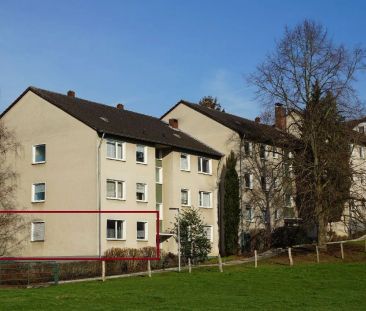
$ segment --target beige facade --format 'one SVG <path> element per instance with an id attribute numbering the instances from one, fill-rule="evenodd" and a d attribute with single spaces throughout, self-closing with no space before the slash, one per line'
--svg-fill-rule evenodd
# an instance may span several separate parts
<path id="1" fill-rule="evenodd" d="M 172 226 L 176 213 L 169 208 L 181 208 L 181 189 L 189 189 L 192 206 L 199 207 L 198 201 L 199 191 L 211 192 L 211 203 L 209 208 L 199 208 L 204 219 L 208 226 L 212 226 L 212 255 L 217 254 L 217 187 L 216 183 L 218 160 L 210 158 L 211 174 L 198 173 L 197 158 L 206 156 L 184 150 L 180 151 L 168 146 L 160 146 L 147 142 L 106 135 L 100 135 L 94 130 L 32 92 L 28 91 L 23 97 L 4 114 L 2 121 L 8 129 L 14 132 L 21 146 L 21 153 L 17 159 L 8 159 L 19 175 L 17 194 L 18 209 L 45 211 L 82 211 L 91 210 L 94 214 L 52 214 L 42 213 L 25 215 L 28 222 L 25 230 L 23 247 L 18 250 L 16 256 L 99 256 L 112 247 L 124 247 L 137 248 L 156 245 L 157 226 L 155 213 L 121 213 L 121 211 L 155 211 L 160 207 L 162 219 L 158 227 L 158 232 L 167 232 Z M 46 155 L 45 162 L 34 164 L 34 147 L 38 145 L 45 145 Z M 44 241 L 32 241 L 32 227 L 40 223 L 44 226 Z M 38 184 L 45 185 L 45 198 L 39 202 L 32 202 L 34 195 L 34 186 Z M 180 156 L 182 152 L 190 158 L 190 171 L 183 171 L 180 167 Z M 176 242 L 171 238 L 160 244 L 164 251 L 176 251 Z M 113 144 L 122 150 L 122 156 L 111 157 L 108 150 Z M 161 161 L 161 178 L 157 178 L 157 161 Z M 143 161 L 137 161 L 136 151 L 143 151 Z M 156 160 L 157 146 L 162 152 L 162 160 Z M 157 199 L 158 187 L 162 197 Z"/>

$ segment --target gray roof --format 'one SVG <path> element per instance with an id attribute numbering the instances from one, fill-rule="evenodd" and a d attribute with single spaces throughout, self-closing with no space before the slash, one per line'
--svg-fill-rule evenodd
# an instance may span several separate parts
<path id="1" fill-rule="evenodd" d="M 26 92 L 31 91 L 42 98 L 100 133 L 104 133 L 121 137 L 133 139 L 160 145 L 170 146 L 177 149 L 190 151 L 211 156 L 217 158 L 221 157 L 222 154 L 187 134 L 179 130 L 171 128 L 169 125 L 157 118 L 150 116 L 102 104 L 79 98 L 65 95 L 33 87 L 29 87 L 1 114 L 1 118 L 13 105 L 15 105 Z"/>

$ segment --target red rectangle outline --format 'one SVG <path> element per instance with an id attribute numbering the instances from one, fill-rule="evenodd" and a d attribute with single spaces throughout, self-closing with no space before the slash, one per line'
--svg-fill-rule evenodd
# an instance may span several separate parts
<path id="1" fill-rule="evenodd" d="M 0 210 L 0 214 L 21 214 L 34 213 L 38 214 L 45 213 L 54 214 L 58 213 L 63 214 L 92 214 L 115 213 L 132 213 L 141 214 L 145 213 L 152 214 L 156 214 L 157 218 L 156 219 L 156 257 L 102 257 L 104 256 L 96 257 L 31 257 L 0 257 L 0 261 L 13 261 L 17 260 L 38 261 L 111 261 L 134 260 L 160 260 L 160 237 L 159 232 L 160 222 L 159 211 L 146 211 L 137 210 L 117 211 L 107 210 L 103 211 L 89 210 L 74 210 L 70 211 L 62 210 L 44 210 L 42 211 L 38 210 L 34 211 L 24 210 L 12 210 L 4 211 Z"/>

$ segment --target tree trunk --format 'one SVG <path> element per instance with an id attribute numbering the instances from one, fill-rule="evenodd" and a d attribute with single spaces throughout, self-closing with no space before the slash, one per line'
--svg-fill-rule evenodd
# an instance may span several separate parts
<path id="1" fill-rule="evenodd" d="M 320 216 L 318 219 L 317 228 L 317 234 L 318 246 L 324 249 L 325 247 L 326 249 L 327 235 L 327 221 L 324 219 L 325 218 Z"/>

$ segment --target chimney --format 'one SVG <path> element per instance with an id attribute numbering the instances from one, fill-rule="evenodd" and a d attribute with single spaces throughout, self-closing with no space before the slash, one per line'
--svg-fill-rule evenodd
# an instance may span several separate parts
<path id="1" fill-rule="evenodd" d="M 75 92 L 73 90 L 69 90 L 67 93 L 68 98 L 69 97 L 73 97 L 74 98 L 75 96 Z"/>
<path id="2" fill-rule="evenodd" d="M 286 131 L 286 111 L 282 104 L 280 103 L 276 103 L 275 106 L 275 127 L 283 131 Z"/>
<path id="3" fill-rule="evenodd" d="M 261 119 L 260 121 L 260 117 L 256 117 L 255 119 L 255 123 L 260 123 Z"/>
<path id="4" fill-rule="evenodd" d="M 173 127 L 171 128 L 176 128 L 177 130 L 178 126 L 178 119 L 169 119 L 169 126 Z"/>
<path id="5" fill-rule="evenodd" d="M 124 104 L 120 103 L 119 102 L 116 106 L 116 108 L 120 110 L 124 110 Z"/>

